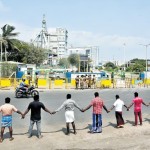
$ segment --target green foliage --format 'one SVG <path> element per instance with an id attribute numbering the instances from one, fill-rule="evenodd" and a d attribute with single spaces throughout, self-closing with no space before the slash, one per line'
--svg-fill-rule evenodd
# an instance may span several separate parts
<path id="1" fill-rule="evenodd" d="M 5 54 L 5 60 L 11 61 L 15 61 L 25 63 L 34 64 L 38 64 L 36 65 L 43 63 L 46 57 L 45 50 L 41 48 L 38 48 L 32 45 L 27 43 L 13 38 L 14 37 L 18 35 L 18 33 L 14 33 L 15 28 L 16 27 L 5 24 L 1 29 L 2 29 L 2 35 L 1 39 L 2 43 L 2 49 L 3 53 L 7 51 L 7 58 Z M 3 56 L 4 58 L 4 55 Z"/>
<path id="2" fill-rule="evenodd" d="M 17 66 L 16 64 L 5 63 L 1 63 L 0 66 L 1 64 L 1 77 L 6 78 L 4 77 L 8 77 L 14 72 L 16 72 Z"/>
<path id="3" fill-rule="evenodd" d="M 46 57 L 45 50 L 41 48 L 38 48 L 34 46 L 31 44 L 29 44 L 25 42 L 17 40 L 15 40 L 13 41 L 19 50 L 19 51 L 15 48 L 13 52 L 10 52 L 12 53 L 8 56 L 8 60 L 20 62 L 30 64 L 35 64 L 39 65 L 40 64 L 44 62 L 42 61 L 44 61 Z"/>
<path id="4" fill-rule="evenodd" d="M 59 66 L 66 68 L 69 68 L 69 63 L 67 58 L 63 58 L 59 60 Z"/>
<path id="5" fill-rule="evenodd" d="M 42 61 L 44 61 L 46 57 L 45 50 L 41 48 L 38 48 L 32 45 L 33 44 L 27 44 L 27 42 L 24 46 L 24 50 L 23 48 L 20 54 L 20 55 L 24 57 L 22 57 L 22 62 L 28 64 L 35 64 L 39 65 L 40 64 L 44 62 Z"/>
<path id="6" fill-rule="evenodd" d="M 129 65 L 130 66 L 126 68 L 126 71 L 133 72 L 141 72 L 145 71 L 146 64 L 145 60 L 141 59 L 136 59 L 138 58 L 131 60 Z"/>
<path id="7" fill-rule="evenodd" d="M 17 36 L 19 33 L 16 33 L 12 32 L 16 29 L 15 28 L 14 26 L 6 25 L 8 24 L 4 25 L 1 29 L 2 29 L 2 35 L 1 39 L 2 43 L 2 52 L 5 53 L 5 56 L 2 57 L 5 57 L 5 61 L 7 61 L 7 55 L 8 55 L 12 52 L 14 51 L 15 45 L 13 42 L 15 40 L 13 38 Z M 16 50 L 18 50 L 17 48 Z"/>
<path id="8" fill-rule="evenodd" d="M 69 63 L 73 66 L 79 67 L 77 66 L 79 66 L 79 55 L 77 54 L 71 54 L 68 58 Z"/>
<path id="9" fill-rule="evenodd" d="M 106 70 L 111 72 L 115 70 L 115 71 L 118 70 L 117 66 L 113 63 L 111 62 L 109 62 L 104 65 L 105 69 Z"/>

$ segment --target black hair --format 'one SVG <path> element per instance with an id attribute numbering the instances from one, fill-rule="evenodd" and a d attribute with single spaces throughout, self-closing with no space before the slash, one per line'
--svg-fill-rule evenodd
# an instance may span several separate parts
<path id="1" fill-rule="evenodd" d="M 39 95 L 34 95 L 33 99 L 34 97 L 34 101 L 38 101 L 39 99 Z"/>
<path id="2" fill-rule="evenodd" d="M 66 98 L 69 99 L 71 98 L 71 94 L 67 94 Z"/>
<path id="3" fill-rule="evenodd" d="M 96 92 L 94 93 L 95 97 L 98 97 L 100 95 L 98 94 L 100 93 Z"/>
<path id="4" fill-rule="evenodd" d="M 119 99 L 119 95 L 116 95 L 116 99 Z"/>
<path id="5" fill-rule="evenodd" d="M 10 100 L 12 100 L 8 97 L 5 98 L 5 103 L 10 103 Z"/>
<path id="6" fill-rule="evenodd" d="M 23 82 L 25 82 L 25 79 L 22 79 Z"/>
<path id="7" fill-rule="evenodd" d="M 134 94 L 135 97 L 138 97 L 138 93 L 136 91 Z"/>

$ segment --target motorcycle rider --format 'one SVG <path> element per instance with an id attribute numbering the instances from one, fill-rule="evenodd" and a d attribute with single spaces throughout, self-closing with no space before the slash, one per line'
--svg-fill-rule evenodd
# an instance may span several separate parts
<path id="1" fill-rule="evenodd" d="M 23 79 L 22 78 L 22 82 L 20 84 L 19 88 L 26 91 L 27 94 L 28 91 L 28 85 L 24 82 L 27 80 Z"/>

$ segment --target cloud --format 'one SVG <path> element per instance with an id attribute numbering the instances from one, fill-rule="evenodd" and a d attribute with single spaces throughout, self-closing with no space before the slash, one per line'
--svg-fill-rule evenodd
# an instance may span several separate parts
<path id="1" fill-rule="evenodd" d="M 5 12 L 9 11 L 9 8 L 2 3 L 2 1 L 0 1 L 0 12 Z"/>
<path id="2" fill-rule="evenodd" d="M 99 46 L 100 51 L 100 55 L 101 59 L 110 60 L 114 59 L 121 60 L 125 60 L 123 59 L 129 60 L 133 58 L 143 58 L 145 59 L 146 52 L 145 47 L 140 46 L 139 44 L 146 44 L 150 43 L 150 39 L 149 38 L 133 36 L 129 36 L 113 35 L 102 35 L 98 33 L 95 33 L 83 31 L 70 31 L 69 34 L 69 42 L 68 40 L 69 45 L 71 45 L 75 47 L 82 46 L 82 47 L 87 46 Z M 150 58 L 150 51 L 148 54 L 148 58 Z M 125 42 L 125 46 L 124 44 Z"/>
<path id="3" fill-rule="evenodd" d="M 96 46 L 100 47 L 99 48 L 100 54 L 100 60 L 113 60 L 111 59 L 120 60 L 125 60 L 123 59 L 129 60 L 135 58 L 141 58 L 145 59 L 146 53 L 145 47 L 138 44 L 146 44 L 150 43 L 150 40 L 147 38 L 143 37 L 131 36 L 111 35 L 102 35 L 98 33 L 89 32 L 85 31 L 68 31 L 68 48 L 71 44 L 74 47 Z M 36 36 L 40 33 L 41 29 L 41 28 L 36 27 L 34 28 L 23 24 L 10 22 L 6 22 L 8 23 L 6 24 L 14 25 L 16 28 L 15 32 L 20 32 L 19 36 L 18 37 L 19 39 L 24 41 L 29 42 L 32 40 L 35 40 Z M 50 32 L 54 32 L 55 30 L 55 28 L 48 28 L 49 33 Z M 148 47 L 148 58 L 150 58 L 150 52 Z M 2 27 L 5 23 L 0 22 L 0 27 Z M 124 45 L 125 42 L 125 47 Z M 124 53 L 125 50 L 125 55 Z"/>

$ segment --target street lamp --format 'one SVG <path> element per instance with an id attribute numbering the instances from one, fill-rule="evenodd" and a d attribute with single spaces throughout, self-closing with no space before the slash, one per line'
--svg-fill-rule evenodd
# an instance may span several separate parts
<path id="1" fill-rule="evenodd" d="M 148 70 L 147 63 L 147 49 L 149 45 L 150 47 L 150 44 L 144 44 L 146 45 L 142 44 L 138 44 L 144 46 L 146 49 L 146 79 L 147 77 L 147 68 Z"/>

